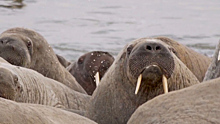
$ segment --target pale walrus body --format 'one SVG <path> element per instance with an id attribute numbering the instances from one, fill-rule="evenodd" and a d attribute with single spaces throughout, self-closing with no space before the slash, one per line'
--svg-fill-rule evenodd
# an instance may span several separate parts
<path id="1" fill-rule="evenodd" d="M 90 52 L 83 54 L 85 55 L 80 56 L 76 63 L 75 61 L 67 67 L 67 69 L 75 78 L 78 82 L 85 90 L 91 96 L 97 86 L 99 81 L 103 77 L 105 73 L 112 64 L 114 60 L 114 57 L 107 52 L 101 51 L 92 51 Z M 97 76 L 99 77 L 96 77 Z M 95 80 L 96 79 L 98 80 Z"/>
<path id="2" fill-rule="evenodd" d="M 117 123 L 122 124 L 127 122 L 131 115 L 135 110 L 139 106 L 145 102 L 161 94 L 164 92 L 162 80 L 167 78 L 168 86 L 168 91 L 171 91 L 180 89 L 199 83 L 198 79 L 194 75 L 178 58 L 173 52 L 172 54 L 172 48 L 161 41 L 156 39 L 143 38 L 135 41 L 125 47 L 118 56 L 101 81 L 99 85 L 94 92 L 87 108 L 86 116 L 91 119 L 101 124 L 115 124 Z M 139 90 L 136 86 L 138 83 L 136 83 L 140 78 L 142 74 L 141 84 Z"/>
<path id="3" fill-rule="evenodd" d="M 220 78 L 210 80 L 184 89 L 159 96 L 155 98 L 140 106 L 134 113 L 131 117 L 128 122 L 128 124 L 142 124 L 146 123 L 153 124 L 157 124 L 161 123 L 166 124 L 219 124 L 220 122 L 220 86 Z"/>
<path id="4" fill-rule="evenodd" d="M 198 79 L 201 83 L 202 82 L 206 72 L 208 68 L 210 63 L 211 63 L 211 58 L 208 57 L 202 54 L 198 53 L 191 49 L 173 40 L 166 37 L 156 37 L 156 39 L 160 39 L 161 40 L 173 48 L 175 53 L 180 60 L 189 68 Z"/>
<path id="5" fill-rule="evenodd" d="M 0 97 L 6 98 L 15 101 L 19 102 L 32 103 L 46 105 L 50 106 L 63 108 L 70 109 L 80 110 L 84 111 L 85 109 L 86 104 L 89 100 L 89 96 L 85 94 L 80 93 L 73 90 L 59 82 L 55 80 L 45 77 L 41 74 L 33 70 L 21 67 L 15 66 L 3 61 L 4 60 L 0 59 Z"/>
<path id="6" fill-rule="evenodd" d="M 2 57 L 10 63 L 14 65 L 21 66 L 35 70 L 40 73 L 47 77 L 54 79 L 70 87 L 70 88 L 83 93 L 86 93 L 83 88 L 79 85 L 75 79 L 59 62 L 53 50 L 44 38 L 38 33 L 34 31 L 28 29 L 20 28 L 14 28 L 7 30 L 0 35 L 0 56 Z"/>
<path id="7" fill-rule="evenodd" d="M 22 103 L 18 103 L 13 101 L 0 98 L 0 123 L 3 124 L 97 124 L 94 122 L 86 118 L 71 112 L 66 111 L 61 109 L 48 106 L 33 104 Z"/>

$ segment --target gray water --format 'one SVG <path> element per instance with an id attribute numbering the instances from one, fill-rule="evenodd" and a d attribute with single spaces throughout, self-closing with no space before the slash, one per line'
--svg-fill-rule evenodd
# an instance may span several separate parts
<path id="1" fill-rule="evenodd" d="M 0 33 L 10 28 L 17 27 L 23 27 L 35 30 L 44 36 L 54 49 L 55 53 L 63 56 L 70 61 L 76 60 L 81 55 L 89 51 L 98 50 L 106 51 L 116 56 L 121 49 L 128 43 L 135 39 L 154 36 L 167 36 L 201 53 L 212 56 L 214 49 L 220 38 L 220 0 L 140 0 L 62 0 L 24 0 L 23 2 L 26 6 L 16 7 L 3 7 L 12 5 L 12 1 L 0 0 L 0 8 Z"/>

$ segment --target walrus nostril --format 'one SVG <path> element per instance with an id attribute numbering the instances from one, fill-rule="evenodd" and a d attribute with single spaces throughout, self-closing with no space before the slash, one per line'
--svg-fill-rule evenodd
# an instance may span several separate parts
<path id="1" fill-rule="evenodd" d="M 161 47 L 160 46 L 156 46 L 156 51 L 162 50 L 161 49 Z"/>
<path id="2" fill-rule="evenodd" d="M 146 45 L 146 50 L 150 52 L 157 52 L 161 51 L 163 47 L 159 44 L 153 43 L 149 43 L 147 44 Z"/>
<path id="3" fill-rule="evenodd" d="M 1 43 L 3 44 L 7 44 L 9 41 L 5 39 L 1 39 L 3 40 L 0 40 Z"/>
<path id="4" fill-rule="evenodd" d="M 146 47 L 147 50 L 152 50 L 152 47 L 148 45 Z"/>

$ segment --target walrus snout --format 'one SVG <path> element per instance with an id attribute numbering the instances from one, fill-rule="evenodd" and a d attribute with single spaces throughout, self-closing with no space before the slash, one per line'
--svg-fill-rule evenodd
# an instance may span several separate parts
<path id="1" fill-rule="evenodd" d="M 159 82 L 160 81 L 161 81 L 163 73 L 160 67 L 156 65 L 152 65 L 148 66 L 145 68 L 144 69 L 142 73 L 141 72 L 142 76 L 142 80 L 145 82 L 149 82 L 151 86 L 152 85 L 156 85 L 155 83 Z"/>
<path id="2" fill-rule="evenodd" d="M 30 62 L 30 55 L 29 50 L 26 45 L 20 38 L 14 37 L 2 36 L 0 39 L 0 56 L 10 63 L 14 65 L 28 67 Z"/>
<path id="3" fill-rule="evenodd" d="M 174 62 L 173 55 L 172 57 L 171 52 L 162 42 L 162 41 L 153 39 L 155 40 L 151 41 L 153 40 L 148 40 L 144 42 L 139 43 L 135 45 L 130 54 L 127 63 L 129 67 L 129 70 L 131 74 L 134 78 L 137 78 L 143 70 L 144 69 L 149 66 L 152 65 L 158 65 L 161 69 L 164 75 L 168 78 L 170 77 L 173 71 L 175 65 Z"/>
<path id="4" fill-rule="evenodd" d="M 129 68 L 127 72 L 131 81 L 134 82 L 136 79 L 135 83 L 136 87 L 135 94 L 137 94 L 139 90 L 140 85 L 143 85 L 140 87 L 142 87 L 142 91 L 146 91 L 147 90 L 143 90 L 143 88 L 154 88 L 159 86 L 163 83 L 164 91 L 166 94 L 168 91 L 167 85 L 167 81 L 171 76 L 173 72 L 175 65 L 173 55 L 170 50 L 168 46 L 161 41 L 156 39 L 147 39 L 144 41 L 142 41 L 132 46 L 134 47 L 129 47 L 127 56 L 128 56 L 127 64 Z"/>
<path id="5" fill-rule="evenodd" d="M 137 86 L 136 84 L 135 94 L 137 94 L 139 90 L 141 83 L 141 82 L 145 83 L 145 85 L 158 87 L 157 86 L 157 85 L 161 85 L 161 81 L 163 83 L 164 93 L 168 93 L 168 88 L 167 79 L 160 67 L 156 65 L 151 65 L 149 66 L 148 66 L 145 68 L 144 69 L 139 76 L 137 80 Z"/>

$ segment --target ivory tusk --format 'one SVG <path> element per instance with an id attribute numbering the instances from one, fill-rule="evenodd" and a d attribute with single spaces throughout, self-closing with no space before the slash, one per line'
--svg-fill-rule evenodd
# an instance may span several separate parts
<path id="1" fill-rule="evenodd" d="M 100 81 L 99 72 L 97 72 L 94 77 L 95 77 L 96 85 L 97 86 L 98 86 Z"/>
<path id="2" fill-rule="evenodd" d="M 165 94 L 168 93 L 168 88 L 167 79 L 164 74 L 162 78 L 164 92 Z"/>
<path id="3" fill-rule="evenodd" d="M 142 74 L 140 74 L 138 78 L 136 87 L 135 92 L 135 96 L 138 92 L 141 84 L 142 77 Z"/>

